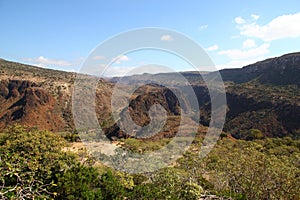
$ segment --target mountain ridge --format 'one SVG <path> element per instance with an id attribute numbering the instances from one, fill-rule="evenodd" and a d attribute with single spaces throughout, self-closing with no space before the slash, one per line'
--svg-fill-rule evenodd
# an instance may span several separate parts
<path id="1" fill-rule="evenodd" d="M 300 126 L 297 121 L 300 117 L 300 94 L 299 90 L 300 66 L 300 53 L 297 52 L 257 62 L 239 69 L 225 69 L 220 71 L 226 86 L 228 109 L 224 130 L 237 138 L 247 139 L 251 129 L 258 129 L 267 137 L 281 137 L 289 135 L 294 136 L 300 135 Z M 76 73 L 42 68 L 8 61 L 0 59 L 0 129 L 2 130 L 8 126 L 15 123 L 32 126 L 57 132 L 62 131 L 74 131 L 75 127 L 72 116 L 72 95 Z M 148 91 L 143 93 L 141 89 L 131 97 L 130 104 L 131 115 L 138 124 L 145 124 L 149 122 L 148 110 L 151 104 L 158 103 L 165 105 L 167 99 L 168 103 L 177 101 L 173 95 L 165 90 L 161 90 L 159 85 L 148 84 Z M 99 122 L 110 137 L 128 137 L 116 125 L 111 116 L 110 99 L 116 79 L 112 83 L 101 78 L 96 91 L 96 111 Z M 182 72 L 191 84 L 197 96 L 202 113 L 200 124 L 208 125 L 210 120 L 209 93 L 198 72 Z M 170 81 L 174 87 L 185 87 L 176 84 L 176 76 L 170 72 L 166 74 L 151 75 L 147 76 L 159 76 L 166 81 Z M 178 117 L 178 103 L 172 103 L 168 110 L 168 115 L 172 120 Z M 216 72 L 201 74 L 207 78 L 214 78 Z M 168 129 L 162 135 L 174 135 Z M 139 81 L 144 75 L 137 75 Z M 130 83 L 130 77 L 125 77 Z M 158 95 L 153 95 L 156 91 Z M 168 126 L 173 126 L 169 122 Z M 159 97 L 157 100 L 153 99 Z"/>
<path id="2" fill-rule="evenodd" d="M 272 63 L 270 64 L 277 64 L 284 59 L 286 60 L 284 61 L 291 61 L 297 64 L 297 69 L 299 69 L 300 71 L 300 52 L 294 52 L 292 53 L 288 53 L 281 56 L 274 57 L 255 62 L 255 63 L 244 66 L 240 68 L 231 68 L 218 70 L 221 74 L 221 75 L 224 81 L 229 81 L 231 80 L 226 77 L 222 76 L 227 75 L 227 71 L 230 72 L 243 71 L 247 73 L 255 73 L 257 70 L 258 72 L 265 71 L 267 67 L 271 67 L 266 64 Z M 6 60 L 2 58 L 0 58 L 0 68 L 4 67 L 3 62 L 5 63 L 16 64 L 17 70 L 22 70 L 25 72 L 29 72 L 33 69 L 37 70 L 39 72 L 44 71 L 51 72 L 54 74 L 67 74 L 71 76 L 75 77 L 76 73 L 77 72 L 71 72 L 60 70 L 40 67 L 28 64 L 21 63 L 19 62 Z M 211 73 L 216 73 L 213 71 L 214 72 L 204 71 L 200 72 L 196 71 L 185 71 L 181 72 L 177 72 L 180 73 L 184 76 L 188 76 L 190 75 L 194 76 L 201 75 L 203 76 L 208 75 Z M 128 77 L 149 76 L 150 74 L 150 77 L 154 75 L 171 75 L 174 73 L 170 72 L 165 72 L 167 73 L 161 73 L 151 74 L 147 73 L 135 75 L 126 76 L 124 77 Z M 113 80 L 116 80 L 122 77 L 112 77 L 106 79 L 111 80 L 114 82 L 117 82 Z M 3 76 L 3 72 L 1 75 L 0 76 Z M 246 82 L 248 81 L 244 81 L 242 82 Z"/>
<path id="3" fill-rule="evenodd" d="M 123 83 L 132 84 L 136 82 L 142 82 L 153 79 L 161 81 L 163 83 L 176 84 L 175 79 L 182 75 L 184 77 L 192 84 L 204 83 L 203 79 L 208 80 L 214 79 L 219 72 L 224 82 L 230 81 L 238 84 L 256 80 L 263 84 L 287 85 L 292 84 L 300 85 L 300 52 L 295 52 L 276 57 L 270 58 L 239 68 L 232 68 L 209 72 L 187 71 L 175 73 L 170 72 L 166 73 L 151 74 L 147 73 L 138 75 L 134 75 L 121 77 L 113 77 L 107 80 L 114 82 L 118 82 L 121 78 Z M 293 67 L 292 71 L 286 75 L 285 68 L 287 63 L 289 63 L 288 68 Z M 277 77 L 282 77 L 284 79 L 276 80 Z"/>

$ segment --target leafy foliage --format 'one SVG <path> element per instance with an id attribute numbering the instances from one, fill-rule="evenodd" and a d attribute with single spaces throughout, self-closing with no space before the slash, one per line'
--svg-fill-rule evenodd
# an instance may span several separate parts
<path id="1" fill-rule="evenodd" d="M 59 137 L 48 131 L 26 130 L 22 127 L 18 126 L 14 126 L 7 129 L 0 137 L 0 155 L 1 162 L 0 167 L 1 179 L 0 188 L 2 196 L 13 198 L 29 198 L 54 196 L 56 195 L 48 190 L 51 187 L 55 180 L 55 176 L 68 166 L 73 164 L 75 161 L 72 155 L 62 152 L 61 149 L 64 144 L 63 140 Z"/>
<path id="2" fill-rule="evenodd" d="M 81 164 L 77 163 L 77 164 L 68 170 L 64 173 L 58 176 L 58 185 L 57 183 L 58 188 L 57 193 L 58 191 L 58 195 L 55 199 L 95 199 L 99 200 L 103 199 L 100 187 L 99 173 L 97 172 L 95 168 L 83 166 Z"/>
<path id="3" fill-rule="evenodd" d="M 92 166 L 92 162 L 88 162 L 84 165 L 78 161 L 78 157 L 69 152 L 65 152 L 61 149 L 66 145 L 64 140 L 58 135 L 47 131 L 40 131 L 13 125 L 0 135 L 0 199 L 7 199 L 100 199 L 126 199 L 130 200 L 143 199 L 207 199 L 211 198 L 222 199 L 299 199 L 300 171 L 300 141 L 289 138 L 275 139 L 270 138 L 251 141 L 234 140 L 229 136 L 222 138 L 210 154 L 203 159 L 199 158 L 201 138 L 197 138 L 198 142 L 194 142 L 189 151 L 184 154 L 182 158 L 178 160 L 175 166 L 164 168 L 152 173 L 142 174 L 129 174 L 118 172 L 105 168 L 99 168 Z M 153 150 L 153 145 L 161 146 L 164 142 L 152 143 L 148 146 L 141 142 L 130 139 L 126 144 L 130 150 L 132 146 L 138 150 L 140 145 L 146 151 Z M 260 130 L 250 130 L 255 138 L 261 138 Z"/>
<path id="4" fill-rule="evenodd" d="M 297 199 L 299 196 L 300 172 L 299 163 L 300 149 L 292 145 L 288 147 L 284 145 L 286 139 L 276 139 L 274 140 L 280 144 L 274 145 L 271 139 L 265 141 L 247 142 L 243 141 L 233 142 L 230 140 L 223 141 L 223 145 L 218 145 L 209 156 L 205 159 L 205 167 L 209 174 L 209 179 L 214 185 L 216 190 L 222 192 L 227 191 L 231 191 L 231 193 L 241 195 L 247 199 Z M 282 152 L 282 154 L 278 154 L 278 152 Z"/>
<path id="5" fill-rule="evenodd" d="M 62 151 L 62 147 L 66 145 L 64 140 L 59 136 L 48 131 L 40 131 L 33 129 L 28 129 L 17 125 L 7 129 L 5 132 L 0 135 L 0 199 L 42 199 L 46 198 L 69 199 L 100 199 L 102 193 L 96 188 L 100 185 L 97 184 L 98 174 L 94 168 L 82 166 L 76 159 L 76 156 L 68 152 Z"/>

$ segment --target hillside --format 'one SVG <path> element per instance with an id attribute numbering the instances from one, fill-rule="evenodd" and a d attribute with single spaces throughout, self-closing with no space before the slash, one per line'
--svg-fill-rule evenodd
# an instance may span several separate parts
<path id="1" fill-rule="evenodd" d="M 58 132 L 65 131 L 74 131 L 75 128 L 71 111 L 72 107 L 72 93 L 76 74 L 68 72 L 41 68 L 3 60 L 0 60 L 0 102 L 1 106 L 0 113 L 0 130 L 4 129 L 8 126 L 16 123 L 29 126 Z M 96 108 L 99 112 L 99 120 L 108 117 L 106 104 L 108 105 L 111 89 L 111 85 L 100 79 L 99 83 L 100 87 L 98 89 L 97 101 L 106 102 L 104 107 L 99 104 Z"/>
<path id="2" fill-rule="evenodd" d="M 252 139 L 251 130 L 254 129 L 260 130 L 265 137 L 281 137 L 288 136 L 299 137 L 300 129 L 299 121 L 300 117 L 300 92 L 299 87 L 300 79 L 300 53 L 292 53 L 258 62 L 238 69 L 228 69 L 220 70 L 220 73 L 225 83 L 226 88 L 227 104 L 228 109 L 224 130 L 228 132 L 237 138 L 246 139 Z M 182 72 L 182 74 L 191 84 L 197 96 L 201 110 L 201 124 L 208 126 L 210 121 L 210 100 L 207 88 L 206 88 L 201 75 L 208 79 L 214 79 L 216 72 L 206 73 L 201 74 L 194 72 Z M 163 73 L 161 74 L 147 74 L 125 77 L 122 81 L 132 84 L 153 78 L 161 81 L 162 83 L 176 85 L 176 74 L 172 73 Z M 119 79 L 114 77 L 113 82 Z M 148 95 L 146 99 L 152 98 Z"/>
<path id="3" fill-rule="evenodd" d="M 224 82 L 231 82 L 239 84 L 242 83 L 246 83 L 252 81 L 257 81 L 262 84 L 281 85 L 300 85 L 300 52 L 296 53 L 292 53 L 284 55 L 279 57 L 271 58 L 248 65 L 241 68 L 224 69 L 219 71 L 221 75 Z M 141 82 L 141 81 L 154 79 L 162 81 L 162 83 L 167 83 L 171 84 L 176 85 L 176 79 L 181 75 L 187 79 L 191 84 L 196 84 L 203 83 L 203 76 L 207 79 L 212 79 L 216 76 L 216 72 L 206 72 L 189 71 L 185 72 L 180 72 L 180 74 L 174 73 L 167 73 L 149 74 L 135 75 L 122 77 L 122 80 L 128 82 L 129 85 L 135 82 Z M 117 77 L 109 79 L 113 82 L 116 82 L 121 78 Z"/>
<path id="4" fill-rule="evenodd" d="M 238 69 L 225 69 L 220 71 L 226 86 L 228 109 L 224 130 L 237 138 L 246 139 L 251 139 L 251 130 L 258 129 L 266 137 L 275 137 L 292 136 L 299 137 L 300 127 L 298 120 L 300 116 L 300 92 L 298 87 L 300 82 L 300 52 L 269 59 Z M 57 132 L 64 131 L 75 131 L 71 110 L 72 106 L 71 99 L 76 73 L 65 72 L 41 68 L 8 61 L 0 60 L 0 129 L 2 130 L 11 124 L 15 123 L 32 126 Z M 149 121 L 148 111 L 151 106 L 156 103 L 163 105 L 167 111 L 169 120 L 160 136 L 172 137 L 176 130 L 177 119 L 180 114 L 178 111 L 179 107 L 176 97 L 166 90 L 157 85 L 150 85 L 145 88 L 139 88 L 132 97 L 129 105 L 132 118 L 138 125 L 147 125 Z M 111 119 L 110 106 L 110 98 L 114 84 L 120 78 L 113 78 L 110 82 L 100 79 L 97 89 L 96 100 L 96 110 L 99 122 L 103 126 L 106 133 L 110 138 L 117 137 L 128 137 L 116 125 Z M 181 74 L 189 80 L 197 96 L 201 110 L 200 124 L 208 125 L 210 120 L 210 100 L 208 91 L 203 82 L 199 73 L 193 72 L 185 72 Z M 125 77 L 127 84 L 132 84 L 146 79 L 150 80 L 154 77 L 162 80 L 177 87 L 186 87 L 176 84 L 176 74 L 170 73 L 164 74 L 148 74 Z M 200 73 L 210 79 L 215 76 L 215 72 L 209 73 Z M 167 127 L 176 127 L 171 129 Z"/>
<path id="5" fill-rule="evenodd" d="M 278 57 L 272 58 L 252 64 L 244 67 L 240 69 L 225 69 L 220 71 L 222 77 L 224 81 L 231 81 L 235 83 L 245 83 L 250 81 L 255 80 L 263 84 L 282 85 L 287 85 L 294 84 L 300 86 L 300 52 L 288 54 Z"/>

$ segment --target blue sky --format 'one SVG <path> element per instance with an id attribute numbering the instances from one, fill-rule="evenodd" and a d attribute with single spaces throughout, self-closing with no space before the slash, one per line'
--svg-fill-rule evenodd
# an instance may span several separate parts
<path id="1" fill-rule="evenodd" d="M 0 0 L 0 58 L 46 67 L 71 71 L 78 71 L 83 61 L 95 47 L 108 38 L 119 33 L 133 29 L 147 27 L 160 27 L 174 30 L 184 34 L 192 39 L 205 49 L 216 65 L 218 69 L 243 66 L 270 57 L 279 56 L 286 53 L 300 51 L 300 4 L 299 0 L 276 1 L 272 0 L 257 1 L 251 0 L 230 0 L 226 1 L 209 0 L 186 1 L 172 0 L 119 0 L 99 1 L 53 0 L 49 1 L 29 0 L 24 1 L 10 0 Z M 119 62 L 115 64 L 116 68 L 107 75 L 119 75 L 122 70 L 130 69 L 142 64 L 156 63 L 170 65 L 176 70 L 189 70 L 190 66 L 176 58 L 157 52 L 149 52 L 145 51 L 122 56 Z"/>

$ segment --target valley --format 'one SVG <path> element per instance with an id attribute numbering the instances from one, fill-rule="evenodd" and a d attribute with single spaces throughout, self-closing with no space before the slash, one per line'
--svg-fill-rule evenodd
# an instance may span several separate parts
<path id="1" fill-rule="evenodd" d="M 221 135 L 217 137 L 216 145 L 211 149 L 205 138 L 211 119 L 211 101 L 209 92 L 203 79 L 214 79 L 216 72 L 182 72 L 196 95 L 200 112 L 194 112 L 192 118 L 181 122 L 181 117 L 187 108 L 189 102 L 181 101 L 172 91 L 180 89 L 186 91 L 187 85 L 176 84 L 176 73 L 146 74 L 123 77 L 122 93 L 124 97 L 117 100 L 127 103 L 125 97 L 129 97 L 128 108 L 132 121 L 115 120 L 112 113 L 111 100 L 114 88 L 122 78 L 99 78 L 95 92 L 95 110 L 97 119 L 102 129 L 77 129 L 73 120 L 72 105 L 74 86 L 78 74 L 74 73 L 41 68 L 8 61 L 0 59 L 0 161 L 0 199 L 133 199 L 193 199 L 197 200 L 222 199 L 235 200 L 248 199 L 299 199 L 300 169 L 300 88 L 300 53 L 292 53 L 276 58 L 272 58 L 238 69 L 225 69 L 220 71 L 226 90 L 226 119 Z M 130 95 L 128 91 L 129 86 L 151 79 L 162 80 L 165 85 L 173 85 L 169 88 L 151 82 L 139 87 Z M 160 105 L 166 112 L 165 122 L 160 120 L 163 116 L 153 116 L 150 111 L 153 105 Z M 161 127 L 153 136 L 146 127 L 154 121 L 154 127 Z M 118 123 L 131 124 L 127 132 L 118 127 Z M 154 156 L 159 155 L 172 161 L 164 160 L 168 166 Z M 149 170 L 144 173 L 135 173 L 130 169 Z M 200 156 L 205 149 L 211 150 L 204 158 Z M 80 103 L 87 103 L 83 92 Z M 91 76 L 80 74 L 83 81 Z M 89 116 L 91 110 L 86 110 L 83 116 Z M 197 126 L 196 132 L 192 127 L 196 122 Z M 121 119 L 124 107 L 120 109 Z M 194 137 L 189 145 L 190 135 Z M 141 126 L 141 130 L 136 129 L 136 125 Z M 181 155 L 174 159 L 177 152 Z M 178 143 L 172 143 L 175 137 Z M 165 152 L 161 149 L 170 150 Z"/>

